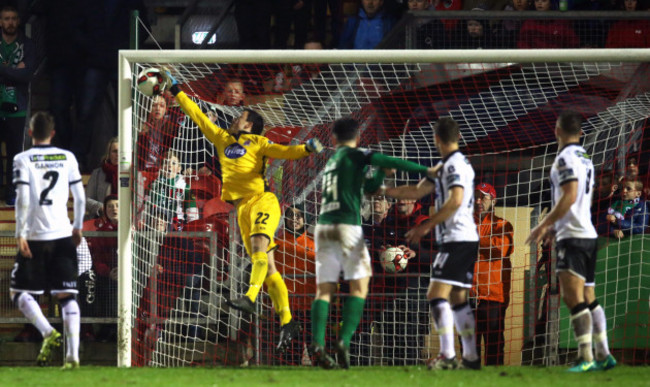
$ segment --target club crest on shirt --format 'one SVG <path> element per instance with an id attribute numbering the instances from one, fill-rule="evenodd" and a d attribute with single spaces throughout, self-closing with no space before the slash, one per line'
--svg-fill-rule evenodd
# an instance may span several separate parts
<path id="1" fill-rule="evenodd" d="M 249 146 L 251 142 L 250 140 L 246 140 L 243 144 L 243 146 Z"/>
<path id="2" fill-rule="evenodd" d="M 234 143 L 225 148 L 224 152 L 225 156 L 231 159 L 236 159 L 241 157 L 245 155 L 247 151 L 243 146 L 237 143 Z"/>

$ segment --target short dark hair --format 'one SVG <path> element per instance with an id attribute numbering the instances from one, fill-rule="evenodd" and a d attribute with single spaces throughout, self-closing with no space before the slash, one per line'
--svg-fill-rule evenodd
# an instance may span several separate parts
<path id="1" fill-rule="evenodd" d="M 0 10 L 0 14 L 4 13 L 5 12 L 13 12 L 18 14 L 18 12 L 17 8 L 11 5 L 4 5 Z"/>
<path id="2" fill-rule="evenodd" d="M 32 136 L 35 140 L 40 141 L 48 139 L 51 135 L 54 129 L 54 122 L 53 118 L 49 113 L 43 112 L 36 112 L 32 117 L 30 121 L 30 127 L 32 130 Z"/>
<path id="3" fill-rule="evenodd" d="M 460 137 L 460 133 L 459 126 L 457 122 L 451 118 L 447 117 L 443 117 L 438 120 L 434 126 L 435 133 L 440 139 L 444 144 L 457 143 Z"/>
<path id="4" fill-rule="evenodd" d="M 333 133 L 337 141 L 349 141 L 355 139 L 358 135 L 359 124 L 357 120 L 348 117 L 338 119 L 334 122 Z"/>
<path id="5" fill-rule="evenodd" d="M 116 201 L 118 200 L 118 196 L 114 194 L 108 194 L 104 199 L 103 204 L 103 206 L 105 209 L 109 201 Z"/>
<path id="6" fill-rule="evenodd" d="M 566 135 L 574 136 L 580 134 L 581 132 L 582 117 L 577 112 L 570 110 L 566 110 L 561 112 L 559 116 L 557 121 L 559 126 Z"/>
<path id="7" fill-rule="evenodd" d="M 251 134 L 262 135 L 264 128 L 264 120 L 262 116 L 254 110 L 250 109 L 244 109 L 244 112 L 248 112 L 247 122 L 252 123 Z"/>

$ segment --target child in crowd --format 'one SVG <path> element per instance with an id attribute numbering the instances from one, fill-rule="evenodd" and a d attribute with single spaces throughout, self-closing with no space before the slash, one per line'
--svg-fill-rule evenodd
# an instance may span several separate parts
<path id="1" fill-rule="evenodd" d="M 158 177 L 151 185 L 149 193 L 149 200 L 147 205 L 149 209 L 149 214 L 165 220 L 173 224 L 186 222 L 190 222 L 199 218 L 196 202 L 184 177 L 181 173 L 181 167 L 179 159 L 175 152 L 168 151 Z"/>
<path id="2" fill-rule="evenodd" d="M 647 208 L 646 201 L 641 199 L 641 195 L 643 190 L 643 183 L 636 181 L 624 181 L 621 191 L 621 199 L 613 203 L 608 209 L 605 219 L 608 225 L 609 235 L 613 235 L 620 240 L 624 236 L 643 233 L 648 224 L 649 213 Z"/>

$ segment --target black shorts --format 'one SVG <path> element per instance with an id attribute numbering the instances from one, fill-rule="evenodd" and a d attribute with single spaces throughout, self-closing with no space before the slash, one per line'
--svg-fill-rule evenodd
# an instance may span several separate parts
<path id="1" fill-rule="evenodd" d="M 578 277 L 582 278 L 585 282 L 585 286 L 594 286 L 595 278 L 595 270 L 598 246 L 597 245 L 597 239 L 585 239 L 569 238 L 561 240 L 556 243 L 556 251 L 557 257 L 556 272 L 567 271 Z"/>
<path id="2" fill-rule="evenodd" d="M 77 293 L 78 262 L 77 253 L 71 237 L 48 241 L 28 241 L 29 246 L 32 253 L 32 258 L 25 258 L 18 252 L 14 267 L 11 274 L 10 290 L 14 292 L 26 292 L 34 294 L 42 294 L 46 289 L 53 294 L 60 293 Z"/>
<path id="3" fill-rule="evenodd" d="M 442 245 L 432 264 L 431 274 L 431 281 L 437 281 L 465 288 L 471 288 L 473 282 L 474 266 L 478 256 L 478 242 L 451 242 L 442 244 Z"/>

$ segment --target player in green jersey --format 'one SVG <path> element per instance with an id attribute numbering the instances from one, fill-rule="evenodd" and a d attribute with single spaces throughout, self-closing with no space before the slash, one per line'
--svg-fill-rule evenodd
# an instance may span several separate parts
<path id="1" fill-rule="evenodd" d="M 369 280 L 372 274 L 370 256 L 363 237 L 360 211 L 362 194 L 376 192 L 380 187 L 388 169 L 398 169 L 403 171 L 425 173 L 433 177 L 433 169 L 411 162 L 387 156 L 374 152 L 357 148 L 359 137 L 358 122 L 350 118 L 342 118 L 335 122 L 333 128 L 333 141 L 336 146 L 335 154 L 328 160 L 323 176 L 321 209 L 315 232 L 316 240 L 316 270 L 317 292 L 312 307 L 312 352 L 317 363 L 324 368 L 333 368 L 337 366 L 331 357 L 324 351 L 326 327 L 330 300 L 336 290 L 341 270 L 345 280 L 350 282 L 350 293 L 343 306 L 343 321 L 338 342 L 336 344 L 339 365 L 344 368 L 349 368 L 349 347 L 351 339 L 361 319 L 368 290 Z M 382 168 L 376 171 L 371 179 L 365 179 L 367 170 L 370 165 Z"/>

